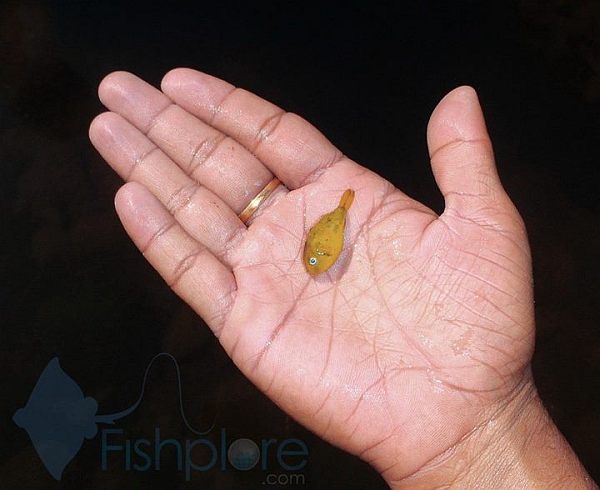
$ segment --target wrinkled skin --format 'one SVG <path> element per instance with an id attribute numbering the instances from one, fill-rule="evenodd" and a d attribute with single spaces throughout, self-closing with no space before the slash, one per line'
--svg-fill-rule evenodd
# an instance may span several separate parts
<path id="1" fill-rule="evenodd" d="M 522 387 L 531 383 L 529 364 L 533 343 L 532 283 L 529 250 L 523 222 L 498 180 L 491 146 L 475 91 L 465 86 L 448 93 L 431 116 L 427 135 L 433 173 L 445 200 L 445 211 L 439 216 L 373 172 L 348 159 L 303 119 L 218 79 L 189 69 L 170 71 L 162 81 L 162 93 L 129 73 L 111 73 L 99 87 L 100 98 L 110 111 L 95 118 L 90 129 L 91 140 L 110 165 L 129 182 L 116 195 L 116 208 L 127 232 L 168 284 L 203 317 L 242 372 L 288 413 L 323 438 L 371 463 L 390 483 L 412 474 L 442 455 L 498 411 Z M 302 265 L 302 245 L 312 223 L 335 207 L 342 192 L 349 187 L 357 192 L 347 218 L 347 242 L 338 262 L 327 272 L 311 279 Z M 275 174 L 285 183 L 260 208 L 246 229 L 236 216 Z"/>

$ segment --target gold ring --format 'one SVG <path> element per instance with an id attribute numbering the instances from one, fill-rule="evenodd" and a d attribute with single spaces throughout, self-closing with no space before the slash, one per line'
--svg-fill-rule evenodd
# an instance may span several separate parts
<path id="1" fill-rule="evenodd" d="M 245 208 L 239 215 L 239 219 L 245 224 L 250 218 L 262 203 L 264 201 L 268 198 L 275 189 L 279 186 L 281 182 L 275 176 L 259 193 Z"/>

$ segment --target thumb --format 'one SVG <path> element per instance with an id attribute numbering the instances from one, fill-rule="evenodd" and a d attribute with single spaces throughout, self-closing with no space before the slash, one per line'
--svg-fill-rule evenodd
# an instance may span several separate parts
<path id="1" fill-rule="evenodd" d="M 476 92 L 472 87 L 462 86 L 453 90 L 442 99 L 432 113 L 427 127 L 427 139 L 432 169 L 437 184 L 445 199 L 445 212 L 451 211 L 466 216 L 483 209 L 488 209 L 490 204 L 504 198 L 505 194 L 497 173 L 492 147 Z"/>

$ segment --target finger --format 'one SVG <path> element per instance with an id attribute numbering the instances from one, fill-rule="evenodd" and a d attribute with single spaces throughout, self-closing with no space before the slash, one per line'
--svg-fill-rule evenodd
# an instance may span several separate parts
<path id="1" fill-rule="evenodd" d="M 171 71 L 165 75 L 161 83 L 162 91 L 179 105 L 205 122 L 233 138 L 255 155 L 289 188 L 294 189 L 313 181 L 324 171 L 342 159 L 342 155 L 327 138 L 314 127 L 297 115 L 285 111 L 273 104 L 245 90 L 237 88 L 222 80 L 191 69 L 180 68 Z"/>
<path id="2" fill-rule="evenodd" d="M 195 182 L 188 176 L 137 129 L 117 114 L 108 112 L 95 117 L 90 126 L 90 139 L 101 155 L 124 180 L 139 182 L 153 193 L 192 237 L 201 243 L 225 263 L 229 264 L 229 253 L 243 237 L 247 230 L 236 214 L 217 196 L 207 188 Z"/>
<path id="3" fill-rule="evenodd" d="M 145 257 L 164 279 L 171 288 L 202 317 L 213 331 L 218 335 L 226 317 L 232 306 L 236 285 L 233 275 L 219 260 L 185 231 L 154 196 L 139 183 L 124 184 L 115 197 L 115 208 L 128 234 Z"/>
<path id="4" fill-rule="evenodd" d="M 273 175 L 258 159 L 237 142 L 205 123 L 175 104 L 160 91 L 131 73 L 123 72 L 115 72 L 104 78 L 99 87 L 99 95 L 104 105 L 110 110 L 119 114 L 133 125 L 160 149 L 187 174 L 217 195 L 237 213 L 241 212 L 248 204 L 271 180 Z"/>
<path id="5" fill-rule="evenodd" d="M 471 87 L 465 86 L 456 89 L 445 96 L 432 113 L 427 130 L 427 138 L 432 168 L 437 184 L 445 199 L 446 210 L 454 210 L 466 213 L 485 206 L 504 195 L 504 191 L 497 172 L 491 143 L 476 93 Z"/>

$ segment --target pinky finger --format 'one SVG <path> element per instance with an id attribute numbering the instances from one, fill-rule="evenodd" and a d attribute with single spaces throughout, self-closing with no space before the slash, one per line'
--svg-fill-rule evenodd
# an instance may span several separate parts
<path id="1" fill-rule="evenodd" d="M 236 288 L 235 280 L 230 270 L 224 265 L 209 251 L 198 242 L 189 236 L 162 204 L 143 186 L 134 182 L 123 185 L 115 197 L 115 206 L 120 219 L 127 233 L 149 262 L 158 272 L 173 290 L 201 316 L 218 337 L 227 314 L 231 309 Z"/>

